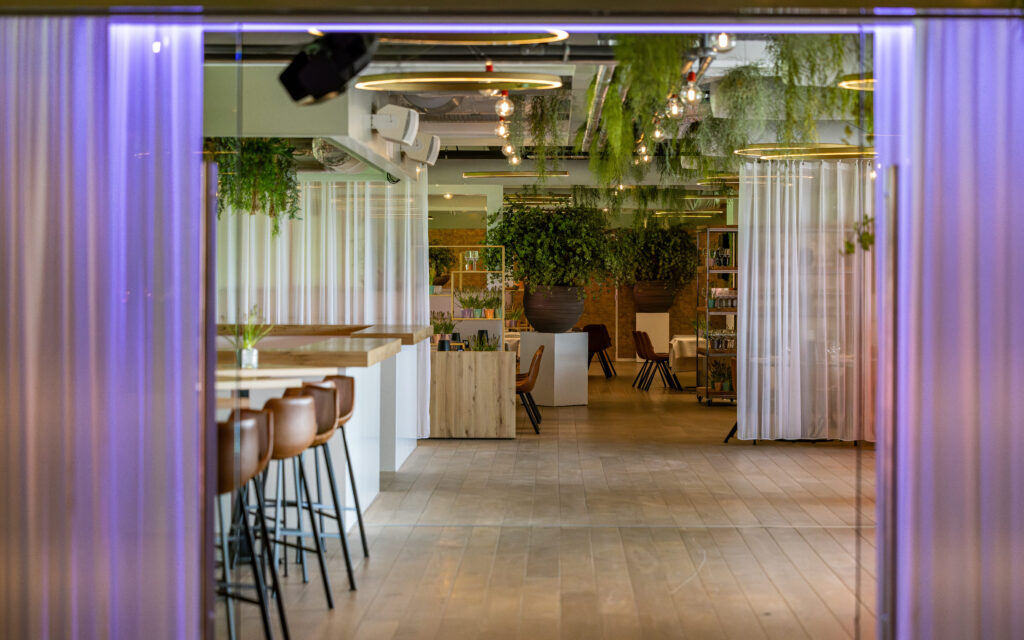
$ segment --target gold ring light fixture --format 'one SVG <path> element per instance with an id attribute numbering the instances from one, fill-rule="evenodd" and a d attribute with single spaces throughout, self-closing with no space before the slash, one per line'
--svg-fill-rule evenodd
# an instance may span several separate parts
<path id="1" fill-rule="evenodd" d="M 873 74 L 869 73 L 865 74 L 859 74 L 855 73 L 842 76 L 838 83 L 839 88 L 858 91 L 865 91 L 874 92 L 874 81 Z"/>
<path id="2" fill-rule="evenodd" d="M 389 33 L 378 35 L 378 40 L 383 43 L 396 44 L 448 46 L 514 46 L 555 43 L 566 39 L 570 36 L 565 30 L 551 29 L 539 32 L 529 33 Z"/>
<path id="3" fill-rule="evenodd" d="M 562 82 L 559 76 L 549 74 L 494 72 L 432 72 L 428 71 L 379 74 L 362 76 L 355 85 L 356 89 L 383 91 L 410 92 L 463 92 L 497 90 L 503 91 L 520 90 L 545 90 L 562 88 Z"/>

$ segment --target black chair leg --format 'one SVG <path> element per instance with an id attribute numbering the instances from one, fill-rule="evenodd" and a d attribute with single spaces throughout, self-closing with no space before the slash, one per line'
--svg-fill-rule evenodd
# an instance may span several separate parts
<path id="1" fill-rule="evenodd" d="M 535 433 L 539 434 L 539 423 L 536 416 L 534 414 L 530 402 L 525 393 L 520 393 L 519 395 L 527 412 L 528 416 L 535 431 Z"/>
<path id="2" fill-rule="evenodd" d="M 302 529 L 302 484 L 304 481 L 304 474 L 300 474 L 301 454 L 299 456 L 292 458 L 293 476 L 295 490 L 296 524 L 297 529 Z M 303 583 L 309 583 L 308 572 L 306 561 L 305 548 L 302 543 L 303 541 L 302 537 L 295 537 L 296 546 L 295 550 L 296 556 L 296 561 L 299 562 L 302 572 L 302 577 Z"/>
<path id="3" fill-rule="evenodd" d="M 346 432 L 344 426 L 340 428 L 346 459 L 346 463 L 353 493 L 354 505 L 357 517 L 357 521 L 364 553 L 364 557 L 369 557 L 368 544 L 363 521 L 363 517 L 359 500 L 354 471 L 347 442 Z"/>
<path id="4" fill-rule="evenodd" d="M 327 471 L 329 488 L 331 493 L 337 519 L 339 531 L 339 536 L 344 554 L 350 589 L 355 591 L 357 588 L 344 523 L 342 516 L 344 506 L 342 501 L 340 500 L 332 462 L 328 445 L 325 443 L 320 447 L 323 451 L 325 459 L 325 464 Z"/>
<path id="5" fill-rule="evenodd" d="M 604 352 L 607 360 L 612 371 L 613 375 L 617 377 L 617 371 L 614 365 L 614 363 L 613 359 Z"/>
<path id="6" fill-rule="evenodd" d="M 532 392 L 528 392 L 525 394 L 530 403 L 533 412 L 539 425 L 542 421 L 542 415 L 536 402 L 532 395 Z"/>
<path id="7" fill-rule="evenodd" d="M 641 367 L 637 373 L 632 383 L 633 388 L 638 386 L 638 382 L 642 380 L 645 373 L 649 362 L 645 360 Z"/>
<path id="8" fill-rule="evenodd" d="M 726 437 L 723 442 L 727 444 L 732 437 L 737 434 L 738 426 L 738 422 L 734 424 Z"/>
<path id="9" fill-rule="evenodd" d="M 248 521 L 248 509 L 243 506 L 243 515 L 241 521 L 242 530 L 248 547 L 252 570 L 256 584 L 257 600 L 260 607 L 265 636 L 268 640 L 273 638 L 269 605 L 267 601 L 267 592 L 262 569 L 260 565 L 260 559 L 257 553 L 254 537 Z M 240 490 L 239 495 L 240 499 L 246 502 L 245 497 L 245 492 Z"/>
<path id="10" fill-rule="evenodd" d="M 265 500 L 261 483 L 258 479 L 254 479 L 254 489 L 256 494 L 258 509 L 258 520 L 262 536 L 264 541 L 263 548 L 269 568 L 271 577 L 273 592 L 276 596 L 277 606 L 283 636 L 285 640 L 290 640 L 290 632 L 285 611 L 284 598 L 280 590 L 279 578 L 276 566 L 273 560 L 273 552 L 270 543 L 270 538 L 265 516 Z"/>
<path id="11" fill-rule="evenodd" d="M 333 609 L 334 605 L 330 585 L 326 562 L 318 526 L 316 515 L 311 496 L 308 483 L 306 480 L 304 468 L 301 462 L 301 455 L 300 453 L 299 470 L 299 482 L 305 495 L 308 508 L 312 531 L 312 535 L 315 545 L 323 584 L 327 601 L 328 608 Z"/>
<path id="12" fill-rule="evenodd" d="M 223 505 L 220 498 L 216 498 L 217 504 L 217 510 L 220 530 L 219 534 L 222 559 L 222 582 L 228 584 L 231 580 L 231 553 L 229 543 L 229 531 L 224 518 L 224 514 Z M 230 599 L 226 599 L 226 619 L 229 640 L 236 640 L 234 613 L 234 607 L 232 607 Z"/>

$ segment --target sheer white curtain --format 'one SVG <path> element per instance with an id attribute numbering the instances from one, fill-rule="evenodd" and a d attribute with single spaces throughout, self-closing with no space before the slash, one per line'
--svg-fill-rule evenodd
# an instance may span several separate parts
<path id="1" fill-rule="evenodd" d="M 769 161 L 747 163 L 742 167 L 738 211 L 738 284 L 739 312 L 737 317 L 738 437 L 745 439 L 874 439 L 874 385 L 875 343 L 873 299 L 873 269 L 871 255 L 859 249 L 852 255 L 843 254 L 844 242 L 855 222 L 873 214 L 873 188 L 870 163 L 859 161 Z"/>
<path id="2" fill-rule="evenodd" d="M 901 134 L 887 145 L 881 162 L 898 164 L 901 202 L 894 221 L 898 246 L 896 303 L 895 406 L 880 406 L 880 414 L 894 415 L 894 448 L 883 452 L 894 459 L 895 486 L 882 485 L 894 493 L 895 522 L 889 522 L 890 509 L 879 513 L 895 536 L 893 572 L 885 577 L 895 583 L 894 636 L 900 638 L 1024 638 L 1024 326 L 1024 118 L 1024 28 L 1019 20 L 935 20 L 916 22 L 911 73 L 888 78 L 876 64 L 881 131 Z"/>
<path id="3" fill-rule="evenodd" d="M 300 221 L 282 222 L 280 234 L 273 238 L 267 217 L 225 213 L 218 225 L 218 315 L 231 323 L 257 303 L 271 324 L 429 324 L 427 252 L 427 182 L 424 173 L 417 182 L 406 178 L 399 183 L 301 176 Z M 429 343 L 421 342 L 417 347 L 420 413 L 417 432 L 423 437 L 429 436 Z"/>
<path id="4" fill-rule="evenodd" d="M 0 18 L 0 301 L 0 505 L 0 614 L 5 638 L 196 638 L 200 628 L 202 472 L 202 278 L 201 265 L 202 33 L 197 27 L 117 25 L 95 18 Z"/>

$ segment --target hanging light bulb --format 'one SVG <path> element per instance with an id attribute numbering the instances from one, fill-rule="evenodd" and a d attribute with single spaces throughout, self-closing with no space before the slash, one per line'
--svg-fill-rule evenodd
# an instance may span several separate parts
<path id="1" fill-rule="evenodd" d="M 521 159 L 518 155 L 513 155 L 509 156 L 508 161 L 511 166 L 516 166 L 520 165 L 521 161 Z"/>
<path id="2" fill-rule="evenodd" d="M 646 164 L 646 163 L 650 163 L 652 157 L 648 154 L 644 154 L 641 158 L 642 162 Z"/>
<path id="3" fill-rule="evenodd" d="M 717 53 L 725 53 L 730 51 L 736 47 L 736 39 L 734 34 L 722 32 L 714 35 L 712 38 L 712 49 Z"/>
<path id="4" fill-rule="evenodd" d="M 652 135 L 656 140 L 660 140 L 665 136 L 664 130 L 659 126 L 661 125 L 656 123 Z"/>
<path id="5" fill-rule="evenodd" d="M 641 162 L 641 158 L 635 156 L 633 159 L 633 164 L 634 166 L 638 166 Z"/>
<path id="6" fill-rule="evenodd" d="M 666 108 L 666 113 L 669 118 L 676 119 L 683 117 L 683 107 L 677 95 L 673 94 L 668 100 Z"/>
<path id="7" fill-rule="evenodd" d="M 700 102 L 703 96 L 697 85 L 696 78 L 696 73 L 691 71 L 687 76 L 687 85 L 682 96 L 685 101 L 690 104 L 695 104 Z"/>
<path id="8" fill-rule="evenodd" d="M 506 139 L 509 137 L 510 133 L 509 127 L 502 117 L 499 121 L 499 123 L 495 129 L 495 135 L 501 138 Z"/>
<path id="9" fill-rule="evenodd" d="M 501 148 L 501 152 L 507 157 L 510 157 L 516 155 L 516 150 L 513 144 L 509 143 L 505 143 Z"/>
<path id="10" fill-rule="evenodd" d="M 646 144 L 642 142 L 640 142 L 636 149 L 637 154 L 642 155 L 646 154 L 648 151 Z"/>
<path id="11" fill-rule="evenodd" d="M 625 189 L 625 185 L 621 183 L 619 185 L 618 183 L 617 189 L 618 191 L 622 191 Z"/>
<path id="12" fill-rule="evenodd" d="M 509 99 L 507 90 L 502 92 L 502 96 L 495 104 L 495 112 L 502 118 L 510 116 L 514 111 L 515 107 L 511 100 Z"/>

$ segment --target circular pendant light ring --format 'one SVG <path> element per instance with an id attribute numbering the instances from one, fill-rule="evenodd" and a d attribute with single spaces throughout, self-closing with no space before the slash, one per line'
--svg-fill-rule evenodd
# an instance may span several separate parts
<path id="1" fill-rule="evenodd" d="M 361 76 L 354 85 L 358 89 L 384 91 L 411 92 L 470 92 L 490 89 L 507 90 L 538 90 L 557 89 L 563 85 L 559 76 L 549 74 L 494 72 L 404 72 Z"/>

